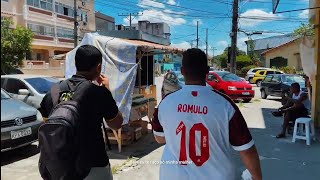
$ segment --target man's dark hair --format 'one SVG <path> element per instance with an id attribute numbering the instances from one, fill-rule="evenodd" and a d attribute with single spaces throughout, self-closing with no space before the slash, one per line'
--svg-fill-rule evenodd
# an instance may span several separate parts
<path id="1" fill-rule="evenodd" d="M 75 57 L 75 63 L 77 71 L 82 71 L 86 72 L 91 70 L 96 67 L 97 67 L 98 64 L 102 62 L 102 55 L 100 51 L 95 47 L 91 45 L 84 45 L 82 46 L 81 46 L 77 49 Z"/>
<path id="2" fill-rule="evenodd" d="M 193 80 L 202 80 L 206 78 L 206 75 L 208 71 L 208 63 L 206 54 L 201 50 L 196 48 L 191 48 L 184 52 L 183 51 L 182 66 L 185 71 L 185 75 L 189 78 Z"/>
<path id="3" fill-rule="evenodd" d="M 300 89 L 300 84 L 298 83 L 293 83 L 292 82 L 291 87 L 296 89 Z"/>

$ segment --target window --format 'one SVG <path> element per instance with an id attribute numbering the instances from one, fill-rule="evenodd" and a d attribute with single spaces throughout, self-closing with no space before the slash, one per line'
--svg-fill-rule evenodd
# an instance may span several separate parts
<path id="1" fill-rule="evenodd" d="M 67 38 L 74 39 L 74 30 L 72 29 L 61 27 L 57 27 L 57 35 L 58 37 Z"/>
<path id="2" fill-rule="evenodd" d="M 8 79 L 7 82 L 5 89 L 7 92 L 15 94 L 18 94 L 20 89 L 28 89 L 26 85 L 21 81 L 17 79 Z"/>
<path id="3" fill-rule="evenodd" d="M 6 79 L 1 78 L 1 88 L 3 88 L 5 80 Z"/>
<path id="4" fill-rule="evenodd" d="M 284 74 L 282 72 L 278 71 L 276 71 L 275 74 Z"/>
<path id="5" fill-rule="evenodd" d="M 211 74 L 208 75 L 208 80 L 211 81 L 217 80 L 217 77 L 215 75 Z"/>
<path id="6" fill-rule="evenodd" d="M 275 74 L 275 72 L 273 71 L 267 71 L 266 74 L 267 75 L 271 74 Z"/>
<path id="7" fill-rule="evenodd" d="M 27 0 L 27 5 L 39 8 L 50 11 L 54 10 L 53 9 L 53 0 Z"/>
<path id="8" fill-rule="evenodd" d="M 59 82 L 59 80 L 55 78 L 47 77 L 43 77 L 45 78 L 31 78 L 25 79 L 37 92 L 41 94 L 45 94 L 50 91 L 51 88 L 54 84 Z"/>
<path id="9" fill-rule="evenodd" d="M 281 82 L 281 77 L 278 75 L 274 75 L 272 79 L 272 82 L 277 83 Z"/>
<path id="10" fill-rule="evenodd" d="M 36 59 L 39 60 L 41 60 L 41 54 L 39 53 L 36 54 Z"/>
<path id="11" fill-rule="evenodd" d="M 88 22 L 88 19 L 87 12 L 82 11 L 80 10 L 79 12 L 80 16 L 80 20 L 83 22 Z"/>
<path id="12" fill-rule="evenodd" d="M 0 0 L 3 1 L 8 2 L 10 0 Z"/>
<path id="13" fill-rule="evenodd" d="M 74 11 L 73 7 L 60 3 L 56 2 L 55 5 L 55 11 L 57 14 L 66 15 L 64 16 L 74 17 Z"/>
<path id="14" fill-rule="evenodd" d="M 260 75 L 264 75 L 265 73 L 265 71 L 260 71 L 259 73 Z"/>
<path id="15" fill-rule="evenodd" d="M 271 82 L 272 78 L 272 76 L 266 76 L 264 80 L 264 82 Z"/>
<path id="16" fill-rule="evenodd" d="M 31 29 L 32 32 L 37 35 L 53 36 L 54 36 L 55 32 L 54 34 L 54 27 L 52 26 L 46 25 L 42 25 L 38 24 L 28 23 L 28 28 Z"/>

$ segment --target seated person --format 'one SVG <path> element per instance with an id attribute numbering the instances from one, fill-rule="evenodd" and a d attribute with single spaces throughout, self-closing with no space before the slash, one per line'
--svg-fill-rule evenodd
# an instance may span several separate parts
<path id="1" fill-rule="evenodd" d="M 308 117 L 309 111 L 310 102 L 308 98 L 308 94 L 300 89 L 300 85 L 297 83 L 293 83 L 290 88 L 291 94 L 292 92 L 292 97 L 286 97 L 287 101 L 285 105 L 278 109 L 279 112 L 284 113 L 284 119 L 281 133 L 276 136 L 276 138 L 284 138 L 286 134 L 286 130 L 290 121 L 294 121 L 298 118 L 303 117 Z"/>

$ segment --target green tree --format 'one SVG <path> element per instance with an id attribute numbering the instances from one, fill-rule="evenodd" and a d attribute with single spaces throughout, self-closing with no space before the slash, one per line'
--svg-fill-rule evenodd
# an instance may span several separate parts
<path id="1" fill-rule="evenodd" d="M 249 47 L 248 54 L 248 55 L 254 64 L 257 65 L 261 63 L 261 62 L 258 55 L 254 50 L 255 48 L 255 44 L 253 40 L 248 40 L 247 43 Z"/>
<path id="2" fill-rule="evenodd" d="M 236 57 L 236 58 L 237 69 L 239 70 L 245 67 L 252 65 L 253 63 L 250 57 L 251 56 L 245 55 L 240 55 Z"/>
<path id="3" fill-rule="evenodd" d="M 215 57 L 215 60 L 218 65 L 220 65 L 220 67 L 225 68 L 227 67 L 228 57 L 228 47 L 227 47 L 222 54 Z M 237 60 L 238 62 L 238 58 L 239 56 L 242 61 L 243 57 L 247 57 L 246 52 L 241 50 L 237 48 Z M 250 58 L 249 59 L 250 61 Z"/>
<path id="4" fill-rule="evenodd" d="M 20 26 L 18 26 L 14 29 L 10 27 L 14 24 L 13 23 L 12 21 L 8 19 L 4 19 L 1 23 L 1 71 L 4 72 L 9 72 L 11 69 L 16 68 L 22 65 L 23 60 L 28 52 L 30 52 L 32 39 L 33 35 L 32 31 L 30 29 Z"/>
<path id="5" fill-rule="evenodd" d="M 315 29 L 314 29 L 312 24 L 306 24 L 302 23 L 300 27 L 295 30 L 294 31 L 294 35 L 300 37 L 310 36 L 314 36 L 315 34 Z"/>

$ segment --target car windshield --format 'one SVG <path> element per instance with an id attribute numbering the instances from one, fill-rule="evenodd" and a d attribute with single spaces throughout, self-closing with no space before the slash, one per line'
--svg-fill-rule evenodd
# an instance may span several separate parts
<path id="1" fill-rule="evenodd" d="M 5 92 L 1 89 L 1 100 L 10 99 L 10 96 Z"/>
<path id="2" fill-rule="evenodd" d="M 229 72 L 215 72 L 225 81 L 240 82 L 242 81 L 241 78 L 236 75 Z"/>
<path id="3" fill-rule="evenodd" d="M 290 76 L 283 76 L 283 82 L 290 83 L 304 83 L 305 81 L 305 80 L 302 76 L 292 75 Z"/>
<path id="4" fill-rule="evenodd" d="M 38 93 L 42 94 L 46 94 L 51 89 L 52 85 L 58 82 L 59 82 L 59 80 L 55 78 L 47 77 L 39 77 L 37 78 L 31 78 L 25 79 Z"/>

